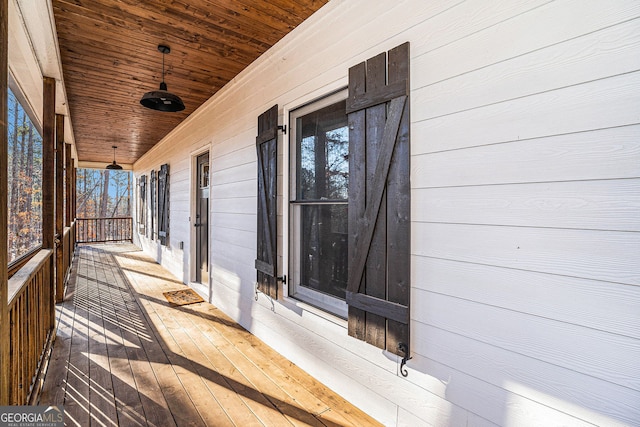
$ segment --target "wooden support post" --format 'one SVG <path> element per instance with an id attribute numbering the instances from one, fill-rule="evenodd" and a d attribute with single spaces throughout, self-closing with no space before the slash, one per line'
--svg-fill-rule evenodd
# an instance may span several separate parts
<path id="1" fill-rule="evenodd" d="M 65 227 L 70 227 L 72 220 L 72 190 L 73 162 L 72 157 L 71 144 L 66 143 L 65 146 L 65 206 Z"/>
<path id="2" fill-rule="evenodd" d="M 71 208 L 72 221 L 76 221 L 75 220 L 77 216 L 77 187 L 76 189 L 77 183 L 77 168 L 75 167 L 75 163 L 76 162 L 72 161 L 72 199 L 71 197 L 72 203 L 72 210 Z"/>
<path id="3" fill-rule="evenodd" d="M 74 223 L 77 217 L 76 206 L 77 195 L 76 188 L 76 175 L 77 169 L 75 166 L 75 161 L 72 157 L 71 162 L 71 188 L 70 199 L 71 206 L 70 210 L 71 216 L 71 222 Z M 77 224 L 74 224 L 73 233 L 71 237 L 72 247 L 71 246 L 72 254 L 75 250 L 76 243 L 77 237 Z"/>
<path id="4" fill-rule="evenodd" d="M 54 225 L 55 197 L 55 91 L 55 79 L 47 77 L 43 77 L 43 167 L 42 190 L 42 230 L 43 234 L 42 245 L 43 249 L 54 249 L 54 235 L 55 229 Z"/>
<path id="5" fill-rule="evenodd" d="M 56 248 L 55 252 L 56 268 L 55 272 L 56 282 L 56 289 L 55 298 L 56 302 L 62 302 L 64 295 L 64 278 L 65 274 L 64 263 L 63 241 L 64 227 L 64 154 L 65 150 L 64 135 L 64 116 L 56 113 L 56 147 L 55 176 L 56 189 L 55 190 L 55 228 L 56 236 L 55 240 Z"/>
<path id="6" fill-rule="evenodd" d="M 42 142 L 43 146 L 42 179 L 42 248 L 55 250 L 55 222 L 54 218 L 55 208 L 55 125 L 56 118 L 55 111 L 55 98 L 56 82 L 54 78 L 43 77 L 43 129 Z M 55 290 L 54 257 L 51 256 L 48 276 L 49 296 L 51 307 L 51 324 L 55 324 Z"/>
<path id="7" fill-rule="evenodd" d="M 9 349 L 10 337 L 8 309 L 8 274 L 7 270 L 8 260 L 7 248 L 8 244 L 7 210 L 8 206 L 8 181 L 7 177 L 8 163 L 8 115 L 7 108 L 8 86 L 8 0 L 0 0 L 0 172 L 0 199 L 0 406 L 9 406 L 9 384 L 10 372 Z"/>

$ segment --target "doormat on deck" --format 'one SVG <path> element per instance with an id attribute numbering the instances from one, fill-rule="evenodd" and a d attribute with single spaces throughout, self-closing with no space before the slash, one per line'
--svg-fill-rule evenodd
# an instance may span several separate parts
<path id="1" fill-rule="evenodd" d="M 202 302 L 205 301 L 192 289 L 185 289 L 182 290 L 167 292 L 162 293 L 170 304 L 174 305 L 179 306 Z"/>

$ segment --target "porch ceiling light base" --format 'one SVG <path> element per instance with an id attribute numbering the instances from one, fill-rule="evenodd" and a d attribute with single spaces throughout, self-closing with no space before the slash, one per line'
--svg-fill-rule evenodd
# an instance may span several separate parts
<path id="1" fill-rule="evenodd" d="M 123 168 L 114 161 L 113 163 L 106 166 L 106 169 L 113 170 L 122 170 Z"/>
<path id="2" fill-rule="evenodd" d="M 184 110 L 185 106 L 182 100 L 176 95 L 168 92 L 166 83 L 164 81 L 164 55 L 170 52 L 170 47 L 163 45 L 159 45 L 158 50 L 163 54 L 162 71 L 162 81 L 159 90 L 145 93 L 140 101 L 140 104 L 147 108 L 149 108 L 157 111 L 172 112 L 176 112 Z"/>
<path id="3" fill-rule="evenodd" d="M 117 148 L 117 146 L 112 146 L 112 147 L 114 150 L 114 158 L 113 163 L 106 166 L 106 169 L 113 170 L 121 170 L 123 169 L 122 166 L 117 164 L 115 158 L 115 151 Z"/>

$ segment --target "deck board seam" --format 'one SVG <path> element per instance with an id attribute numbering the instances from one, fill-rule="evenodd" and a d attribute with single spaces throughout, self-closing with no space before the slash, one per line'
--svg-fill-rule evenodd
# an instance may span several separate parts
<path id="1" fill-rule="evenodd" d="M 163 320 L 162 314 L 156 308 L 153 303 L 149 302 L 144 303 L 146 310 L 150 310 L 151 312 L 147 311 L 146 315 L 149 315 L 149 324 L 156 324 L 151 317 L 157 317 L 159 322 L 165 327 L 171 336 L 176 346 L 180 348 L 175 336 L 171 333 L 171 329 Z M 179 353 L 163 346 L 163 350 L 165 353 L 170 352 L 173 354 L 186 359 L 184 351 L 181 348 Z M 211 394 L 213 399 L 218 403 L 222 410 L 224 410 L 224 408 L 215 395 L 205 382 L 203 380 L 203 384 Z M 130 281 L 129 285 L 133 287 L 132 292 L 139 294 L 135 286 L 141 286 L 141 284 L 137 284 L 131 283 L 136 280 L 134 279 Z M 140 295 L 135 295 L 138 304 L 143 304 L 140 299 Z M 233 423 L 232 417 L 225 411 L 227 418 Z M 194 367 L 195 370 L 198 370 Z M 160 336 L 162 338 L 161 333 Z"/>
<path id="2" fill-rule="evenodd" d="M 166 360 L 166 364 L 170 366 L 173 373 L 187 395 L 189 395 L 179 372 L 177 371 L 172 359 L 173 352 L 166 345 L 163 345 L 164 340 L 159 330 L 155 326 L 146 308 L 141 302 L 131 281 L 136 279 L 127 277 L 121 269 L 118 270 L 120 278 L 132 297 L 132 302 L 137 306 L 140 313 L 145 320 L 146 324 L 149 328 L 149 332 L 153 335 L 163 355 Z M 201 412 L 193 401 L 190 395 L 189 398 L 201 422 L 205 425 L 205 421 L 202 416 Z M 180 425 L 179 420 L 175 418 L 174 412 L 170 411 L 176 425 Z M 165 393 L 162 386 L 161 388 L 161 389 L 166 402 L 168 397 Z M 119 265 L 116 259 L 112 256 L 114 265 Z M 143 343 L 143 348 L 145 348 L 145 353 L 147 353 L 146 349 Z M 154 370 L 156 377 L 157 379 L 157 372 Z"/>
<path id="3" fill-rule="evenodd" d="M 55 399 L 55 393 L 62 395 L 68 424 L 110 426 L 129 425 L 157 427 L 190 425 L 241 426 L 301 426 L 336 427 L 378 425 L 375 421 L 287 360 L 212 305 L 205 302 L 182 307 L 171 307 L 164 299 L 161 292 L 186 287 L 152 259 L 130 244 L 98 244 L 78 246 L 65 299 L 58 307 L 56 331 L 60 331 L 58 345 L 54 347 L 57 370 L 45 379 L 42 397 Z M 62 382 L 59 391 L 47 380 Z"/>

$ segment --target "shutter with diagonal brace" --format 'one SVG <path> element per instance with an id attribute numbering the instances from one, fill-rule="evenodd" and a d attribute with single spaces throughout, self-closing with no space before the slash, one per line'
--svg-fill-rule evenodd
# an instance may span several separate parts
<path id="1" fill-rule="evenodd" d="M 349 93 L 347 103 L 350 130 L 349 137 L 350 146 L 349 159 L 350 176 L 349 183 L 349 274 L 346 298 L 349 306 L 348 330 L 350 335 L 397 354 L 408 352 L 409 334 L 410 249 L 410 193 L 409 170 L 410 166 L 409 135 L 409 44 L 405 43 L 385 53 L 376 56 L 349 69 Z M 402 342 L 403 350 L 398 349 Z"/>
<path id="2" fill-rule="evenodd" d="M 156 237 L 156 228 L 157 222 L 156 218 L 157 204 L 157 173 L 154 169 L 150 173 L 150 224 L 148 237 L 155 241 Z"/>
<path id="3" fill-rule="evenodd" d="M 142 233 L 147 233 L 146 220 L 146 199 L 147 177 L 148 176 L 144 175 L 139 178 L 139 210 L 138 214 L 139 232 Z"/>
<path id="4" fill-rule="evenodd" d="M 169 164 L 163 164 L 158 172 L 158 237 L 161 244 L 165 246 L 168 244 L 169 232 Z"/>
<path id="5" fill-rule="evenodd" d="M 277 300 L 277 227 L 277 125 L 278 105 L 275 105 L 258 117 L 258 134 L 256 140 L 258 179 L 257 188 L 258 195 L 257 202 L 257 257 L 255 261 L 255 267 L 257 271 L 257 289 Z"/>

